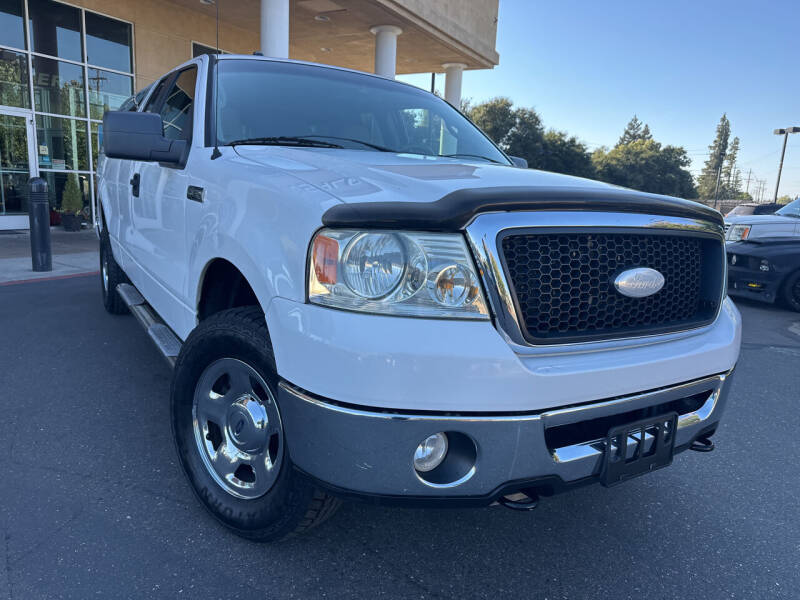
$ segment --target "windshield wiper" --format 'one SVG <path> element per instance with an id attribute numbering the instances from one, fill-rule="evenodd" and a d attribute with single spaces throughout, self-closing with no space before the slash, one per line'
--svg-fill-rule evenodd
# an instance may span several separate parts
<path id="1" fill-rule="evenodd" d="M 278 136 L 276 137 L 260 137 L 246 138 L 225 143 L 226 146 L 245 145 L 277 145 L 309 147 L 332 148 L 342 148 L 341 145 L 320 141 L 303 137 L 299 137 Z"/>
<path id="2" fill-rule="evenodd" d="M 462 153 L 454 153 L 456 154 L 439 155 L 443 157 L 456 158 L 462 157 L 469 158 L 476 158 L 484 160 L 496 164 L 505 164 L 500 161 L 485 156 L 472 154 Z"/>
<path id="3" fill-rule="evenodd" d="M 397 152 L 399 151 L 368 142 L 353 138 L 333 136 L 323 135 L 310 135 L 306 138 L 321 138 L 345 141 L 361 144 L 363 145 L 382 152 Z"/>

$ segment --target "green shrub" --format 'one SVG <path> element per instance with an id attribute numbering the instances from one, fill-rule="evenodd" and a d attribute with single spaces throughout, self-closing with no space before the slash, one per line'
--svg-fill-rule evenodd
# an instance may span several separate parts
<path id="1" fill-rule="evenodd" d="M 79 214 L 83 208 L 83 196 L 77 182 L 77 177 L 73 176 L 68 176 L 67 182 L 64 188 L 62 195 L 61 212 L 67 214 Z"/>

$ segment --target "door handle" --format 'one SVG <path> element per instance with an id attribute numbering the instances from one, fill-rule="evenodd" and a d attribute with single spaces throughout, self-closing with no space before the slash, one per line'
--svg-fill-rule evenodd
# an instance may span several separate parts
<path id="1" fill-rule="evenodd" d="M 140 173 L 135 173 L 132 177 L 130 181 L 131 189 L 133 197 L 139 197 L 140 183 Z"/>

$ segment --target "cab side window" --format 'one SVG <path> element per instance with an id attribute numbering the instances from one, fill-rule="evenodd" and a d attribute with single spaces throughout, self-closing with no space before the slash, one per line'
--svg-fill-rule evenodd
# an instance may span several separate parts
<path id="1" fill-rule="evenodd" d="M 160 97 L 167 80 L 169 79 L 169 75 L 168 77 L 163 78 L 155 84 L 155 88 L 150 96 L 144 109 L 144 112 L 157 112 L 159 105 L 158 101 Z"/>
<path id="2" fill-rule="evenodd" d="M 160 113 L 163 121 L 164 135 L 167 139 L 192 141 L 192 122 L 197 76 L 197 68 L 193 66 L 180 72 L 171 85 L 167 93 Z"/>

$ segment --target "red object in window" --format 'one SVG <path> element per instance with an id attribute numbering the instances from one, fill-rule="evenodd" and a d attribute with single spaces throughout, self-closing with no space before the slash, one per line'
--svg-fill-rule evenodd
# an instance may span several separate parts
<path id="1" fill-rule="evenodd" d="M 314 271 L 319 282 L 326 284 L 335 284 L 337 280 L 337 269 L 339 245 L 337 241 L 331 238 L 319 234 L 315 239 L 313 253 L 313 263 Z"/>

